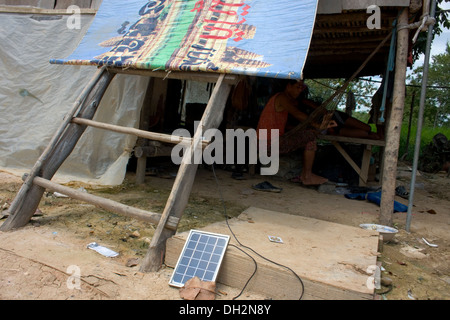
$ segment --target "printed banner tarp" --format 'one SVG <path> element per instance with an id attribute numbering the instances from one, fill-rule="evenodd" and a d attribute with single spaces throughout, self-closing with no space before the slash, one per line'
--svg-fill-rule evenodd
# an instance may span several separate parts
<path id="1" fill-rule="evenodd" d="M 291 0 L 287 1 L 255 0 L 104 0 L 88 32 L 76 50 L 67 59 L 53 59 L 50 63 L 61 64 L 110 66 L 114 67 L 172 71 L 197 71 L 241 74 L 266 77 L 298 79 L 302 77 L 302 72 L 309 47 L 315 19 L 318 0 Z"/>

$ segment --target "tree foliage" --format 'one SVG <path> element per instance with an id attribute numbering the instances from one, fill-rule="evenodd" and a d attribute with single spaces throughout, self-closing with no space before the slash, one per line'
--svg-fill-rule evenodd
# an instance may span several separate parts
<path id="1" fill-rule="evenodd" d="M 436 15 L 435 13 L 436 22 L 433 28 L 432 39 L 439 35 L 443 32 L 443 29 L 450 29 L 450 22 L 448 16 L 448 12 L 441 8 L 442 2 L 447 2 L 450 0 L 437 0 L 436 5 Z M 425 53 L 427 40 L 427 33 L 422 31 L 419 35 L 417 40 L 413 48 L 413 59 L 416 60 L 418 59 L 420 55 Z M 419 11 L 416 15 L 421 15 L 423 11 Z"/>
<path id="2" fill-rule="evenodd" d="M 433 127 L 450 126 L 450 102 L 449 98 L 450 92 L 449 80 L 450 74 L 450 44 L 447 42 L 446 51 L 447 52 L 433 56 L 430 62 L 426 95 L 426 102 L 424 112 L 424 125 Z M 419 66 L 413 70 L 412 74 L 408 76 L 408 93 L 405 105 L 407 106 L 412 103 L 415 107 L 413 113 L 413 119 L 417 118 L 420 94 L 423 75 L 423 66 Z M 410 108 L 405 107 L 405 113 L 409 118 Z M 412 102 L 412 98 L 415 91 L 415 101 Z"/>

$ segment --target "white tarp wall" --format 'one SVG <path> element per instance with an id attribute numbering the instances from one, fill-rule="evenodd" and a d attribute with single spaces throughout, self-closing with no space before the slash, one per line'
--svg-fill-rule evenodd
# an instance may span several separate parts
<path id="1" fill-rule="evenodd" d="M 96 71 L 96 67 L 84 66 L 53 65 L 48 62 L 51 58 L 69 56 L 78 45 L 93 20 L 94 15 L 81 15 L 81 30 L 67 28 L 67 21 L 71 15 L 53 15 L 0 13 L 0 170 L 20 176 L 30 171 L 79 95 Z M 62 183 L 73 181 L 104 185 L 116 185 L 122 183 L 130 154 L 137 138 L 135 137 L 88 127 L 75 149 L 54 177 L 55 181 Z M 106 92 L 95 116 L 94 120 L 130 127 L 137 127 L 139 123 L 139 116 L 148 83 L 148 77 L 117 75 Z"/>

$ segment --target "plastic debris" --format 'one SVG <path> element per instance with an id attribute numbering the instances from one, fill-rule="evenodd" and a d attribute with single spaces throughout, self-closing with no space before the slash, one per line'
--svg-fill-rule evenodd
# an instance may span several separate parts
<path id="1" fill-rule="evenodd" d="M 55 197 L 64 198 L 68 198 L 70 197 L 66 195 L 58 192 L 54 192 L 53 194 Z"/>
<path id="2" fill-rule="evenodd" d="M 426 243 L 424 244 L 426 244 L 431 247 L 434 247 L 435 248 L 439 246 L 435 244 L 433 244 L 429 242 L 424 238 L 421 239 Z"/>
<path id="3" fill-rule="evenodd" d="M 89 244 L 86 247 L 93 250 L 107 257 L 115 257 L 119 255 L 120 254 L 110 249 L 103 246 L 98 245 L 96 242 L 93 242 Z"/>
<path id="4" fill-rule="evenodd" d="M 276 236 L 268 236 L 268 237 L 271 242 L 282 243 L 283 243 L 283 241 L 280 237 Z"/>

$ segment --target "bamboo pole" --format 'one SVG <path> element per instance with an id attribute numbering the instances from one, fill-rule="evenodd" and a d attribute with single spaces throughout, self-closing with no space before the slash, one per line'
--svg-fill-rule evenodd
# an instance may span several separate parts
<path id="1" fill-rule="evenodd" d="M 108 130 L 115 132 L 133 135 L 151 140 L 161 141 L 162 142 L 174 144 L 191 145 L 193 139 L 185 137 L 171 135 L 159 133 L 151 132 L 134 128 L 118 126 L 95 121 L 87 119 L 80 118 L 74 117 L 71 122 L 81 125 L 89 126 L 101 129 Z M 202 148 L 205 148 L 210 142 L 205 140 L 201 140 Z"/>
<path id="2" fill-rule="evenodd" d="M 108 71 L 115 73 L 134 75 L 153 77 L 167 79 L 174 79 L 185 80 L 214 83 L 218 81 L 218 78 L 224 74 L 220 74 L 211 72 L 181 71 L 171 71 L 167 72 L 162 70 L 149 70 L 126 68 L 109 68 Z M 223 79 L 224 82 L 228 84 L 234 84 L 239 80 L 239 76 L 231 74 L 226 74 Z"/>
<path id="3" fill-rule="evenodd" d="M 128 206 L 112 200 L 100 197 L 66 187 L 43 178 L 35 177 L 33 183 L 44 188 L 61 193 L 75 199 L 90 203 L 109 211 L 117 213 L 129 217 L 154 224 L 158 224 L 161 218 L 161 214 L 150 212 L 140 209 Z M 165 227 L 171 230 L 175 230 L 179 220 L 174 217 L 170 217 Z"/>
<path id="4" fill-rule="evenodd" d="M 151 104 L 154 91 L 155 87 L 155 78 L 150 78 L 147 88 L 145 97 L 141 108 L 139 125 L 139 129 L 147 131 L 149 130 L 149 121 L 151 113 Z M 145 178 L 147 163 L 147 156 L 137 157 L 136 171 L 135 180 L 137 184 L 142 184 L 145 182 Z M 146 145 L 147 140 L 143 138 L 138 138 L 135 144 L 134 152 L 136 156 L 136 149 L 142 147 Z"/>
<path id="5" fill-rule="evenodd" d="M 409 38 L 409 29 L 400 27 L 408 25 L 409 8 L 404 8 L 398 19 L 398 23 L 399 29 L 397 39 L 397 53 L 395 67 L 392 110 L 390 115 L 389 124 L 386 137 L 386 145 L 384 155 L 384 162 L 382 177 L 382 195 L 380 207 L 380 224 L 389 226 L 392 225 L 397 169 L 399 147 L 400 135 L 402 123 L 406 89 L 405 81 L 406 81 L 407 62 Z"/>

